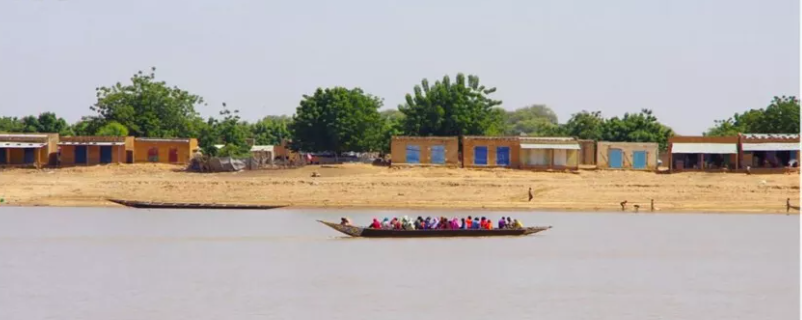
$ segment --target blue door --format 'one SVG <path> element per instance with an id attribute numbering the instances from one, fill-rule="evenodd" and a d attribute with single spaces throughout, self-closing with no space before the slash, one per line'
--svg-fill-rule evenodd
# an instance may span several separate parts
<path id="1" fill-rule="evenodd" d="M 443 145 L 435 145 L 431 147 L 431 163 L 434 164 L 444 164 L 445 162 L 445 150 Z"/>
<path id="2" fill-rule="evenodd" d="M 35 161 L 35 155 L 36 149 L 32 148 L 25 148 L 24 151 L 24 163 L 27 164 L 33 164 Z"/>
<path id="3" fill-rule="evenodd" d="M 499 166 L 509 166 L 510 164 L 510 148 L 508 147 L 496 147 L 496 165 Z"/>
<path id="4" fill-rule="evenodd" d="M 420 163 L 420 146 L 416 145 L 407 145 L 406 148 L 406 163 L 416 164 Z"/>
<path id="5" fill-rule="evenodd" d="M 485 146 L 478 146 L 474 147 L 474 165 L 487 165 L 488 161 L 487 156 L 487 147 Z"/>
<path id="6" fill-rule="evenodd" d="M 0 164 L 7 164 L 7 149 L 3 148 L 0 148 Z"/>
<path id="7" fill-rule="evenodd" d="M 87 146 L 82 146 L 78 145 L 80 146 L 75 146 L 75 163 L 78 164 L 86 164 L 87 162 Z"/>
<path id="8" fill-rule="evenodd" d="M 634 151 L 633 154 L 633 168 L 638 169 L 646 169 L 647 163 L 647 155 L 646 151 Z"/>
<path id="9" fill-rule="evenodd" d="M 622 168 L 623 159 L 621 149 L 609 149 L 608 161 L 610 169 L 611 168 L 618 168 L 618 169 Z"/>
<path id="10" fill-rule="evenodd" d="M 100 163 L 103 164 L 107 164 L 112 162 L 112 147 L 110 146 L 101 146 L 100 149 Z"/>

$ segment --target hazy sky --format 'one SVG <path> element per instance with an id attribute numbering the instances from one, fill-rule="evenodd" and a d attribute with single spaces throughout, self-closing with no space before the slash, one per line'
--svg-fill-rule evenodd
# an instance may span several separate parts
<path id="1" fill-rule="evenodd" d="M 601 110 L 606 117 L 651 107 L 660 119 L 681 134 L 699 134 L 712 125 L 713 121 L 752 108 L 765 107 L 774 95 L 799 95 L 799 0 L 609 0 L 605 1 L 533 0 L 504 1 L 446 0 L 267 1 L 263 0 L 1 0 L 0 5 L 0 115 L 22 116 L 51 110 L 72 122 L 89 113 L 96 87 L 126 81 L 137 71 L 156 66 L 158 78 L 204 97 L 209 104 L 198 109 L 205 116 L 216 114 L 222 102 L 240 110 L 245 119 L 254 120 L 269 114 L 292 114 L 303 94 L 310 93 L 320 86 L 356 86 L 385 99 L 385 108 L 395 108 L 422 78 L 437 79 L 460 72 L 478 75 L 484 84 L 499 88 L 495 96 L 509 110 L 531 104 L 546 104 L 555 110 L 562 123 L 578 110 Z"/>

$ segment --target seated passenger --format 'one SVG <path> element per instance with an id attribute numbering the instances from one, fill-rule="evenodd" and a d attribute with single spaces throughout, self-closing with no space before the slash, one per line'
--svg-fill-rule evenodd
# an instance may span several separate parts
<path id="1" fill-rule="evenodd" d="M 513 222 L 513 227 L 516 229 L 522 229 L 523 227 L 523 226 L 522 222 L 517 219 L 516 218 Z"/>
<path id="2" fill-rule="evenodd" d="M 473 224 L 473 220 L 471 216 L 468 216 L 466 220 L 466 229 L 473 229 L 472 224 Z"/>
<path id="3" fill-rule="evenodd" d="M 385 217 L 382 222 L 381 227 L 382 225 L 382 229 L 391 229 L 392 227 L 388 218 L 386 217 Z"/>
<path id="4" fill-rule="evenodd" d="M 466 220 L 465 218 L 461 218 L 460 225 L 460 229 L 462 230 L 466 229 Z"/>
<path id="5" fill-rule="evenodd" d="M 486 229 L 486 223 L 487 221 L 485 217 L 482 217 L 480 220 L 480 229 Z"/>
<path id="6" fill-rule="evenodd" d="M 487 221 L 486 219 L 485 229 L 490 230 L 492 230 L 493 229 L 492 220 L 488 219 Z"/>
<path id="7" fill-rule="evenodd" d="M 478 217 L 476 217 L 473 222 L 471 226 L 472 226 L 472 229 L 480 229 L 480 222 Z"/>
<path id="8" fill-rule="evenodd" d="M 506 225 L 506 222 L 505 217 L 503 217 L 499 220 L 498 224 L 498 228 L 501 229 L 505 229 Z"/>
<path id="9" fill-rule="evenodd" d="M 373 222 L 371 223 L 370 228 L 375 229 L 381 229 L 382 227 L 380 222 L 375 218 L 373 218 Z"/>

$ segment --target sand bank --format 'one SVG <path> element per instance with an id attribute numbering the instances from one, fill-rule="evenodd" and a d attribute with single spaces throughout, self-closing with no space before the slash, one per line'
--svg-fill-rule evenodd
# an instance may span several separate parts
<path id="1" fill-rule="evenodd" d="M 1 205 L 34 206 L 119 206 L 105 200 L 111 198 L 151 201 L 268 204 L 285 204 L 297 207 L 452 209 L 538 210 L 559 211 L 620 211 L 619 201 L 627 200 L 632 211 L 632 205 L 639 204 L 642 211 L 648 211 L 650 199 L 655 199 L 655 207 L 661 212 L 785 213 L 785 200 L 790 197 L 793 205 L 799 204 L 799 174 L 748 175 L 740 174 L 701 173 L 660 174 L 628 171 L 581 171 L 577 173 L 535 172 L 502 169 L 478 170 L 451 168 L 390 168 L 365 165 L 316 166 L 294 169 L 205 174 L 183 172 L 181 167 L 157 164 L 133 164 L 69 168 L 53 170 L 11 169 L 0 171 L 0 196 L 7 202 Z M 533 188 L 534 200 L 527 201 L 529 187 Z M 319 172 L 322 177 L 310 178 L 311 172 Z"/>

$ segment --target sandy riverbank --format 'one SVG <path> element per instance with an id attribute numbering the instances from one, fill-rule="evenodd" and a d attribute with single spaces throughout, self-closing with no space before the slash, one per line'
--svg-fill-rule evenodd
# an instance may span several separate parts
<path id="1" fill-rule="evenodd" d="M 785 213 L 785 200 L 790 197 L 793 205 L 799 204 L 799 174 L 758 175 L 698 173 L 662 174 L 625 171 L 582 171 L 578 173 L 539 173 L 504 169 L 482 170 L 436 168 L 390 168 L 366 165 L 314 166 L 297 169 L 208 174 L 180 172 L 181 167 L 151 164 L 136 164 L 70 168 L 55 170 L 12 169 L 0 171 L 0 196 L 6 199 L 5 205 L 32 206 L 118 206 L 105 200 L 111 198 L 153 201 L 270 204 L 285 204 L 300 207 L 499 209 L 575 211 L 620 211 L 619 202 L 626 200 L 648 210 L 650 199 L 655 199 L 658 212 L 743 212 Z M 527 191 L 530 186 L 535 190 L 535 199 L 527 202 Z M 323 177 L 310 178 L 312 171 L 318 171 Z"/>

